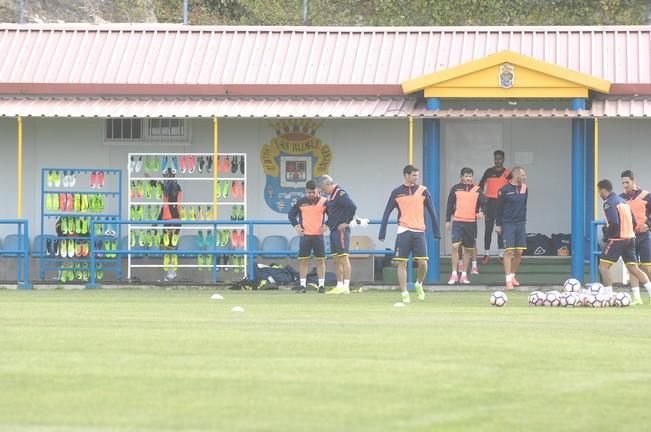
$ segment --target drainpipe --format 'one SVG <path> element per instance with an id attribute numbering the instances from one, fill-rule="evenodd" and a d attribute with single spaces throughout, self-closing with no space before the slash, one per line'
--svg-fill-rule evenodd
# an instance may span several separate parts
<path id="1" fill-rule="evenodd" d="M 24 0 L 18 0 L 18 15 L 17 22 L 20 24 L 24 23 Z"/>

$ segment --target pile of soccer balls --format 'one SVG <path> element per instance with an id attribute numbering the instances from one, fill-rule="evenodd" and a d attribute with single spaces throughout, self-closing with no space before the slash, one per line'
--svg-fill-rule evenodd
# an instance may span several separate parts
<path id="1" fill-rule="evenodd" d="M 624 292 L 610 293 L 606 293 L 602 284 L 598 283 L 587 284 L 584 288 L 578 280 L 572 278 L 565 281 L 563 285 L 563 292 L 555 290 L 549 291 L 545 293 L 541 291 L 535 291 L 531 293 L 528 298 L 529 306 L 560 307 L 590 307 L 594 308 L 615 307 L 627 307 L 631 305 L 632 300 L 630 295 Z"/>

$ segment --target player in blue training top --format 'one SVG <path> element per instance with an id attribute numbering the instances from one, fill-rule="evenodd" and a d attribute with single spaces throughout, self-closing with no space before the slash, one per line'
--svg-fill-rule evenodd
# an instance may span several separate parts
<path id="1" fill-rule="evenodd" d="M 603 179 L 597 185 L 600 197 L 604 201 L 603 208 L 607 223 L 604 229 L 604 240 L 606 244 L 600 258 L 599 269 L 606 293 L 612 293 L 612 281 L 610 275 L 610 268 L 621 256 L 630 273 L 637 278 L 650 293 L 651 291 L 651 284 L 646 274 L 638 268 L 635 246 L 635 233 L 636 219 L 625 200 L 614 193 L 612 184 L 609 180 Z"/>
<path id="2" fill-rule="evenodd" d="M 503 263 L 505 272 L 506 288 L 510 290 L 520 285 L 515 276 L 519 268 L 523 252 L 526 248 L 526 213 L 528 197 L 528 189 L 526 185 L 526 171 L 521 167 L 517 166 L 512 168 L 510 182 L 499 190 L 496 217 L 496 233 L 502 236 L 504 247 L 504 258 Z"/>
<path id="3" fill-rule="evenodd" d="M 331 251 L 334 257 L 335 270 L 337 278 L 337 286 L 326 293 L 328 294 L 349 294 L 350 290 L 351 266 L 349 258 L 350 234 L 350 223 L 354 218 L 357 207 L 351 199 L 347 192 L 334 182 L 330 176 L 325 175 L 320 178 L 320 188 L 327 196 L 326 207 L 327 217 L 327 224 L 330 231 L 330 241 Z"/>

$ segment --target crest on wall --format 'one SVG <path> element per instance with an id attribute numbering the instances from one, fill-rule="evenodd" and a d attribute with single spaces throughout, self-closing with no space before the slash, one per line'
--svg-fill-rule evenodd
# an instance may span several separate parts
<path id="1" fill-rule="evenodd" d="M 280 120 L 269 123 L 275 131 L 276 136 L 263 146 L 260 153 L 261 162 L 266 176 L 266 182 L 264 192 L 264 198 L 269 208 L 276 212 L 287 214 L 296 201 L 304 195 L 306 181 L 328 174 L 332 156 L 331 148 L 315 135 L 322 123 L 307 118 L 299 120 Z"/>
<path id="2" fill-rule="evenodd" d="M 499 66 L 499 74 L 498 79 L 500 87 L 507 89 L 514 87 L 515 70 L 515 66 L 509 63 L 504 63 Z"/>

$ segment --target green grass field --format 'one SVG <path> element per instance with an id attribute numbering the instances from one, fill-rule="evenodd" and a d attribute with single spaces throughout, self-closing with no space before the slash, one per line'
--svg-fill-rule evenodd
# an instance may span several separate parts
<path id="1" fill-rule="evenodd" d="M 499 309 L 487 306 L 488 293 L 430 293 L 425 301 L 394 309 L 398 293 L 372 292 L 342 296 L 297 295 L 290 292 L 223 292 L 223 301 L 210 300 L 211 290 L 121 290 L 39 291 L 0 291 L 0 431 L 426 431 L 469 430 L 492 431 L 643 431 L 651 427 L 651 308 L 569 309 L 528 308 L 525 293 L 512 294 L 509 306 Z M 236 304 L 246 308 L 244 313 L 230 312 Z"/>

